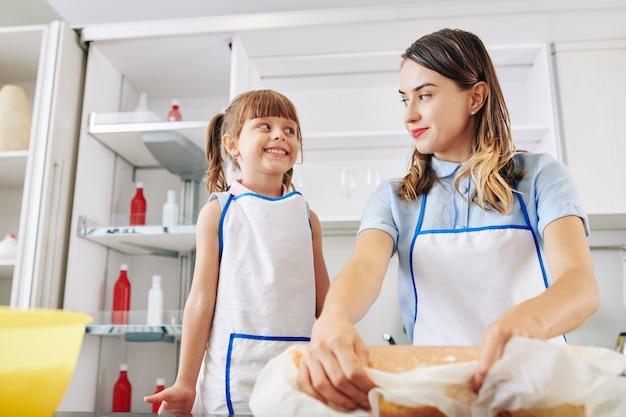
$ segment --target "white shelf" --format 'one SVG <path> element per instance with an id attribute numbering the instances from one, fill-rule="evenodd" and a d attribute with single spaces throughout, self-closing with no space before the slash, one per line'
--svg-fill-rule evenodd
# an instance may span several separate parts
<path id="1" fill-rule="evenodd" d="M 95 319 L 86 326 L 86 334 L 100 336 L 108 336 L 123 337 L 127 341 L 142 342 L 171 341 L 181 335 L 182 329 L 182 310 L 165 311 L 163 317 L 163 324 L 158 326 L 145 324 L 147 315 L 147 311 L 138 311 L 134 310 L 129 312 L 129 324 L 111 324 L 112 311 L 101 311 L 91 316 Z"/>
<path id="2" fill-rule="evenodd" d="M 0 187 L 22 187 L 25 179 L 26 166 L 28 155 L 28 150 L 20 150 L 18 151 L 0 151 Z"/>
<path id="3" fill-rule="evenodd" d="M 168 122 L 159 121 L 151 122 L 132 122 L 132 113 L 90 113 L 88 132 L 100 142 L 134 166 L 140 168 L 159 167 L 160 165 L 143 143 L 142 136 L 143 132 L 158 132 L 163 131 L 176 132 L 190 140 L 201 149 L 205 149 L 206 134 L 209 121 L 190 121 Z M 119 116 L 116 122 L 115 115 Z"/>
<path id="4" fill-rule="evenodd" d="M 105 226 L 97 225 L 81 215 L 79 222 L 79 228 L 78 235 L 93 242 L 129 255 L 158 255 L 176 257 L 180 254 L 192 252 L 195 248 L 195 225 L 182 225 L 167 227 L 157 225 L 135 226 Z"/>
<path id="5" fill-rule="evenodd" d="M 91 113 L 89 124 L 89 133 L 110 149 L 134 166 L 139 168 L 158 167 L 159 164 L 143 143 L 142 136 L 143 132 L 175 131 L 189 139 L 201 149 L 205 148 L 207 121 L 171 122 L 115 122 L 115 114 L 101 114 Z M 303 132 L 304 145 L 303 152 L 305 160 L 326 160 L 339 157 L 351 159 L 362 158 L 370 153 L 379 158 L 402 157 L 410 150 L 411 140 L 406 131 L 400 130 L 370 131 Z M 513 134 L 516 142 L 520 148 L 531 150 L 543 139 L 549 130 L 549 126 L 533 125 L 513 126 Z M 129 120 L 130 113 L 118 113 L 120 120 Z M 359 152 L 353 152 L 357 148 Z"/>

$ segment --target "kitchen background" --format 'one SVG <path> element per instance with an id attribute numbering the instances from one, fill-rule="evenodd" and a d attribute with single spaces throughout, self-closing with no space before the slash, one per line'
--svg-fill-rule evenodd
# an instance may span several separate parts
<path id="1" fill-rule="evenodd" d="M 626 180 L 622 160 L 626 152 L 625 132 L 618 124 L 626 114 L 626 81 L 622 75 L 626 59 L 626 0 L 517 1 L 503 0 L 396 1 L 380 0 L 257 1 L 57 0 L 0 0 L 0 86 L 17 85 L 25 92 L 32 112 L 28 147 L 21 149 L 0 148 L 0 237 L 12 231 L 17 237 L 16 255 L 0 259 L 0 305 L 58 307 L 92 313 L 95 320 L 88 330 L 75 375 L 59 410 L 110 411 L 112 389 L 120 363 L 127 363 L 133 388 L 133 411 L 150 411 L 141 398 L 154 390 L 157 376 L 172 384 L 176 373 L 180 313 L 189 286 L 194 256 L 194 216 L 208 195 L 199 177 L 201 162 L 190 172 L 164 158 L 180 151 L 187 162 L 203 149 L 206 125 L 213 114 L 224 109 L 231 97 L 249 88 L 276 88 L 292 98 L 300 113 L 304 138 L 304 163 L 296 167 L 295 182 L 323 221 L 325 257 L 332 277 L 350 255 L 362 207 L 380 178 L 403 175 L 411 142 L 402 130 L 402 109 L 397 96 L 398 55 L 417 37 L 443 27 L 457 27 L 475 32 L 485 41 L 495 62 L 512 115 L 514 134 L 519 148 L 550 153 L 570 166 L 579 185 L 593 231 L 589 240 L 602 297 L 601 310 L 567 338 L 573 343 L 613 348 L 619 332 L 626 331 Z M 390 333 L 398 343 L 407 343 L 397 309 L 394 258 L 381 297 L 358 326 L 368 344 L 384 343 L 383 333 Z M 113 286 L 124 262 L 132 284 L 130 326 L 110 325 Z M 153 274 L 163 275 L 165 326 L 145 326 L 148 292 Z M 148 210 L 146 227 L 129 228 L 129 209 L 137 181 L 144 182 Z M 176 190 L 182 224 L 165 230 L 161 225 L 161 211 L 168 189 Z M 165 121 L 173 99 L 180 100 L 182 122 Z M 155 132 L 165 132 L 171 147 L 164 151 L 154 144 Z M 148 112 L 134 113 L 141 93 L 146 93 Z M 4 108 L 0 112 L 0 128 L 9 124 Z"/>

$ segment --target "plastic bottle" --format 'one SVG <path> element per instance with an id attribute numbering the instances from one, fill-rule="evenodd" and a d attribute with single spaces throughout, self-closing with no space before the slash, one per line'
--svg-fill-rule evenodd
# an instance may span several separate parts
<path id="1" fill-rule="evenodd" d="M 114 386 L 113 391 L 112 412 L 130 412 L 131 406 L 131 401 L 132 387 L 127 374 L 128 368 L 126 364 L 120 364 L 119 369 L 119 376 Z"/>
<path id="2" fill-rule="evenodd" d="M 120 272 L 117 280 L 114 286 L 113 295 L 113 299 L 112 316 L 111 320 L 112 324 L 128 324 L 129 320 L 131 286 L 127 272 L 128 266 L 125 264 L 120 264 Z"/>
<path id="3" fill-rule="evenodd" d="M 161 286 L 161 275 L 152 275 L 152 287 L 149 291 L 148 296 L 147 321 L 147 325 L 158 326 L 162 325 L 163 309 L 163 292 Z"/>
<path id="4" fill-rule="evenodd" d="M 146 212 L 147 206 L 145 198 L 143 192 L 143 183 L 137 181 L 136 186 L 136 192 L 131 202 L 130 215 L 130 225 L 145 225 L 146 221 Z"/>
<path id="5" fill-rule="evenodd" d="M 182 116 L 179 110 L 179 102 L 177 99 L 173 99 L 175 100 L 172 100 L 172 105 L 171 109 L 168 114 L 167 120 L 170 121 L 180 121 L 182 120 Z"/>
<path id="6" fill-rule="evenodd" d="M 167 190 L 167 202 L 163 205 L 162 218 L 162 226 L 172 226 L 178 224 L 178 219 L 179 211 L 178 206 L 176 202 L 176 190 Z"/>
<path id="7" fill-rule="evenodd" d="M 142 122 L 149 121 L 149 109 L 147 103 L 147 93 L 141 92 L 139 96 L 139 100 L 138 104 L 133 113 L 133 122 Z"/>
<path id="8" fill-rule="evenodd" d="M 165 379 L 163 378 L 157 378 L 156 381 L 156 389 L 154 393 L 155 394 L 164 390 L 165 386 Z M 159 407 L 160 409 L 161 402 L 157 402 L 152 404 L 152 413 L 158 413 Z"/>
<path id="9" fill-rule="evenodd" d="M 17 249 L 17 244 L 15 234 L 9 232 L 0 242 L 0 259 L 12 259 L 16 257 Z"/>

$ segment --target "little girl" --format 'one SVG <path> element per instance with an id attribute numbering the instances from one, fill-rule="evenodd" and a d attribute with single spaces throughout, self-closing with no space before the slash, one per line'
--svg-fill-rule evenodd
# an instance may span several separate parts
<path id="1" fill-rule="evenodd" d="M 292 102 L 280 93 L 270 90 L 260 90 L 244 93 L 235 98 L 225 112 L 215 115 L 209 125 L 207 143 L 209 202 L 202 208 L 197 222 L 195 267 L 192 286 L 184 310 L 179 371 L 174 386 L 144 399 L 150 403 L 163 401 L 159 411 L 174 414 L 249 414 L 248 401 L 256 378 L 267 361 L 295 342 L 308 341 L 313 324 L 321 309 L 329 284 L 327 269 L 323 258 L 320 222 L 300 193 L 295 191 L 291 179 L 302 141 L 297 112 Z M 228 187 L 223 166 L 222 149 L 240 171 L 242 176 Z"/>

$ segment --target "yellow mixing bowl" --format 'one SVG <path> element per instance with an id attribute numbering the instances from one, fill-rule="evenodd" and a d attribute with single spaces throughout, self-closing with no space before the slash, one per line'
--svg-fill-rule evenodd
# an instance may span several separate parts
<path id="1" fill-rule="evenodd" d="M 5 306 L 0 308 L 0 417 L 52 417 L 63 397 L 75 368 L 85 332 L 85 326 L 93 319 L 88 314 L 48 309 L 31 309 L 27 310 L 13 309 Z"/>

